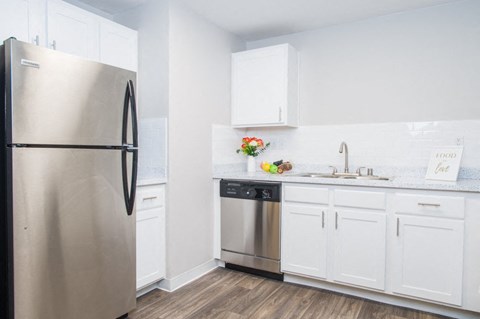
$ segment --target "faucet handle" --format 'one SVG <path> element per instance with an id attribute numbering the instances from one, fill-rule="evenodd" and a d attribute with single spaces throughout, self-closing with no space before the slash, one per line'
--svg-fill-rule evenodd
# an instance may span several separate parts
<path id="1" fill-rule="evenodd" d="M 329 168 L 332 168 L 332 175 L 337 174 L 337 172 L 338 172 L 336 167 L 332 166 L 329 166 Z"/>
<path id="2" fill-rule="evenodd" d="M 357 167 L 356 174 L 358 174 L 360 177 L 362 174 L 362 169 L 364 169 L 367 167 L 359 167 L 358 169 Z"/>

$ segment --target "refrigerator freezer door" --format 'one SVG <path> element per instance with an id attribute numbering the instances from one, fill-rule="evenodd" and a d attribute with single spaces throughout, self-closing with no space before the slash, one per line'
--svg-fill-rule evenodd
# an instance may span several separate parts
<path id="1" fill-rule="evenodd" d="M 53 149 L 37 148 L 11 148 L 13 163 L 12 175 L 13 183 L 14 281 L 15 318 L 31 318 L 42 319 L 65 318 L 71 319 L 96 318 L 114 319 L 134 309 L 136 305 L 136 287 L 135 214 L 128 216 L 125 205 L 122 176 L 121 151 L 115 150 Z M 128 160 L 130 169 L 132 153 L 128 153 Z"/>
<path id="2" fill-rule="evenodd" d="M 119 146 L 122 142 L 122 123 L 124 112 L 125 96 L 130 79 L 135 87 L 136 73 L 129 71 L 75 57 L 70 55 L 14 40 L 5 41 L 7 84 L 7 124 L 11 132 L 7 138 L 7 144 L 78 145 L 106 145 Z M 132 134 L 128 133 L 128 143 L 132 144 Z M 129 121 L 128 132 L 133 131 Z"/>

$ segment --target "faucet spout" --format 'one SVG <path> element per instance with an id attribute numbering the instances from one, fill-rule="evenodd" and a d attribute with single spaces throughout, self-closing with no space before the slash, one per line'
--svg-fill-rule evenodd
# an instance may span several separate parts
<path id="1" fill-rule="evenodd" d="M 343 153 L 344 149 L 345 151 L 345 162 L 344 173 L 349 173 L 348 160 L 348 147 L 346 143 L 344 142 L 343 142 L 340 144 L 339 153 Z"/>

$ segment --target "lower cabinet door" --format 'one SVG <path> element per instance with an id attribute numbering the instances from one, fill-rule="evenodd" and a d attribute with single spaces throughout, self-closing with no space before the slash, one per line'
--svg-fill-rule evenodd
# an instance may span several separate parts
<path id="1" fill-rule="evenodd" d="M 382 212 L 374 212 L 355 210 L 338 210 L 333 212 L 334 224 L 334 232 L 333 236 L 334 244 L 334 281 L 341 282 L 380 290 L 384 290 L 385 282 L 386 234 L 386 214 Z"/>
<path id="2" fill-rule="evenodd" d="M 288 204 L 284 204 L 282 208 L 282 271 L 321 278 L 326 278 L 326 263 L 327 241 L 326 214 L 326 209 L 322 208 Z"/>
<path id="3" fill-rule="evenodd" d="M 137 211 L 137 239 L 136 243 L 137 253 L 137 290 L 155 282 L 165 277 L 165 207 L 159 207 L 150 209 Z"/>
<path id="4" fill-rule="evenodd" d="M 396 215 L 394 246 L 393 253 L 393 292 L 460 306 L 462 302 L 462 289 L 464 221 L 429 217 Z"/>

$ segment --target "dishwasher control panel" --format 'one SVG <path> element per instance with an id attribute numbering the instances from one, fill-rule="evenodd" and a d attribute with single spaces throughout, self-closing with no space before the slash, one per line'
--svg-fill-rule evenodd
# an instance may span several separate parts
<path id="1" fill-rule="evenodd" d="M 280 202 L 281 183 L 273 183 L 250 181 L 222 180 L 220 182 L 220 196 L 223 197 L 267 201 Z"/>

